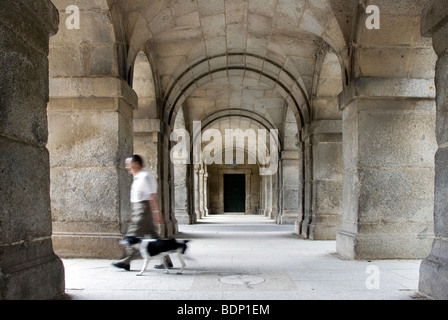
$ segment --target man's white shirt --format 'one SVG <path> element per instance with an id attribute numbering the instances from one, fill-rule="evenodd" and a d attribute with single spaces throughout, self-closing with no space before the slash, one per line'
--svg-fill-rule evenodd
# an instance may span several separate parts
<path id="1" fill-rule="evenodd" d="M 157 193 L 157 183 L 153 175 L 149 173 L 146 169 L 142 169 L 142 170 L 138 172 L 135 176 L 131 188 L 131 196 L 130 201 L 133 203 L 139 202 L 146 201 L 150 199 L 150 194 L 154 194 Z"/>

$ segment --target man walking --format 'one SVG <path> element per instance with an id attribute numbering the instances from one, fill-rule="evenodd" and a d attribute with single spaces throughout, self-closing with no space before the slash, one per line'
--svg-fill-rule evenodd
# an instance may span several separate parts
<path id="1" fill-rule="evenodd" d="M 146 236 L 156 239 L 160 238 L 156 230 L 155 222 L 162 224 L 164 220 L 158 208 L 157 183 L 156 179 L 144 168 L 142 158 L 138 155 L 134 155 L 126 159 L 126 170 L 135 177 L 131 187 L 131 195 L 130 199 L 132 207 L 131 221 L 127 231 L 125 239 L 119 242 L 125 247 L 125 256 L 120 260 L 112 264 L 115 266 L 129 271 L 131 261 L 139 256 L 139 251 L 131 245 L 138 243 L 138 238 L 142 238 Z M 167 255 L 166 262 L 169 267 L 173 266 L 170 258 Z M 156 266 L 158 269 L 160 266 Z"/>

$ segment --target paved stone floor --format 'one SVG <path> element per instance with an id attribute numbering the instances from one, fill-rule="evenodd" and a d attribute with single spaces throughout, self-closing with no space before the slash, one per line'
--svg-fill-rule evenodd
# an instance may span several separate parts
<path id="1" fill-rule="evenodd" d="M 156 270 L 151 267 L 159 261 L 153 260 L 143 277 L 135 276 L 142 265 L 142 260 L 132 261 L 131 272 L 111 267 L 112 260 L 64 259 L 67 297 L 76 300 L 260 300 L 343 300 L 347 299 L 366 300 L 404 300 L 421 299 L 417 292 L 420 260 L 345 261 L 339 259 L 334 255 L 336 247 L 335 241 L 312 241 L 300 239 L 293 234 L 293 226 L 277 225 L 263 216 L 221 215 L 204 218 L 197 225 L 181 225 L 177 238 L 191 239 L 187 253 L 187 268 L 181 276 L 174 273 L 180 265 L 177 258 L 173 257 L 174 269 L 172 274 L 165 274 L 163 270 Z"/>

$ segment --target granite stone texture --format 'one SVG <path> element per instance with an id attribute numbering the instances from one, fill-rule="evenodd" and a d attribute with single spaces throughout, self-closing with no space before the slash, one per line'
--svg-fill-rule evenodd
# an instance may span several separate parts
<path id="1" fill-rule="evenodd" d="M 58 20 L 56 10 L 50 1 L 42 1 L 37 5 L 29 1 L 3 1 L 0 5 L 0 230 L 0 299 L 52 299 L 64 293 L 64 268 L 61 260 L 54 254 L 51 240 L 52 228 L 51 224 L 49 154 L 45 146 L 48 138 L 46 107 L 48 100 L 48 38 L 58 30 Z"/>

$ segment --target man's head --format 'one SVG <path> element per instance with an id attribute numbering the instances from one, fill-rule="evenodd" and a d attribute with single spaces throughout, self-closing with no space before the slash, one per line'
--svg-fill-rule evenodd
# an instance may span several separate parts
<path id="1" fill-rule="evenodd" d="M 128 171 L 130 173 L 134 175 L 140 171 L 143 167 L 143 162 L 142 158 L 138 155 L 134 155 L 132 156 L 127 158 L 126 161 L 126 168 Z"/>

